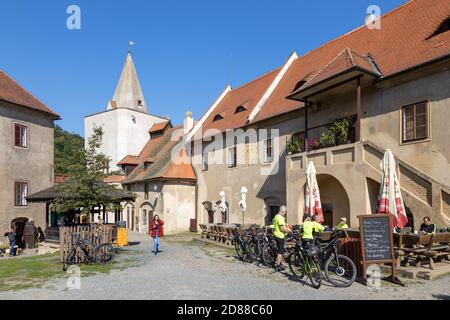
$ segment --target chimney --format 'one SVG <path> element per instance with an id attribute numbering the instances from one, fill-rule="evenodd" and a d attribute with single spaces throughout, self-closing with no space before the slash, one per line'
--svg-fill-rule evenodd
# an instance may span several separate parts
<path id="1" fill-rule="evenodd" d="M 194 121 L 193 116 L 191 111 L 186 111 L 184 117 L 184 121 L 183 126 L 184 130 L 184 134 L 186 134 L 190 132 L 194 125 Z"/>

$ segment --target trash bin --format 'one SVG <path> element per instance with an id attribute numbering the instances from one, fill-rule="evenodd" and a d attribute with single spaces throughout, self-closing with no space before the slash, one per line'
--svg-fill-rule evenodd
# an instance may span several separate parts
<path id="1" fill-rule="evenodd" d="M 127 233 L 127 229 L 122 227 L 117 227 L 117 234 L 116 245 L 120 247 L 127 246 L 128 246 Z"/>

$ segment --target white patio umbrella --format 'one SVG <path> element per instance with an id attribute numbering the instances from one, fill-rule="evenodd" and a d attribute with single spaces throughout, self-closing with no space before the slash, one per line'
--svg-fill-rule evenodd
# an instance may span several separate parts
<path id="1" fill-rule="evenodd" d="M 313 161 L 309 161 L 306 173 L 307 177 L 306 191 L 305 194 L 305 213 L 312 215 L 318 215 L 317 221 L 321 224 L 324 220 L 320 198 L 320 194 L 316 177 L 316 171 Z"/>
<path id="2" fill-rule="evenodd" d="M 402 197 L 399 183 L 396 172 L 396 165 L 394 156 L 390 150 L 386 149 L 381 165 L 382 173 L 383 175 L 378 199 L 379 203 L 378 210 L 379 213 L 392 214 L 393 226 L 396 227 L 402 228 L 406 225 L 408 221 L 405 210 Z"/>

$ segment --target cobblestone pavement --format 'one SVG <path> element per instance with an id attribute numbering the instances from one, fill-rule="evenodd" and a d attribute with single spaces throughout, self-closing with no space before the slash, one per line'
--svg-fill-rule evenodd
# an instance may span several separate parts
<path id="1" fill-rule="evenodd" d="M 125 270 L 114 270 L 107 274 L 100 274 L 82 278 L 80 290 L 69 290 L 66 286 L 67 280 L 62 278 L 50 282 L 43 288 L 28 289 L 15 292 L 0 292 L 0 299 L 142 299 L 236 299 L 240 300 L 255 299 L 354 299 L 450 299 L 450 275 L 430 281 L 418 280 L 408 283 L 405 288 L 383 282 L 380 291 L 372 292 L 357 282 L 349 288 L 335 288 L 325 283 L 318 291 L 305 284 L 292 280 L 287 273 L 274 273 L 273 270 L 242 263 L 235 258 L 232 250 L 210 245 L 206 245 L 192 241 L 192 235 L 186 235 L 166 237 L 161 240 L 161 253 L 155 256 L 151 253 L 150 238 L 140 234 L 130 234 L 130 241 L 136 242 L 128 248 L 133 254 L 120 255 L 119 259 L 132 259 Z"/>

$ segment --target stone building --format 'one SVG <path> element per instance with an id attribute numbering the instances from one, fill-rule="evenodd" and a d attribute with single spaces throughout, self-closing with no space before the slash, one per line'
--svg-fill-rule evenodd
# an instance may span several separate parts
<path id="1" fill-rule="evenodd" d="M 45 204 L 28 203 L 26 199 L 27 195 L 49 187 L 53 186 L 54 146 L 54 121 L 60 118 L 59 116 L 22 87 L 5 73 L 0 70 L 0 179 L 2 183 L 0 190 L 0 229 L 1 235 L 13 225 L 16 229 L 19 236 L 26 222 L 30 220 L 34 221 L 36 226 L 40 226 L 44 229 L 46 225 L 45 210 Z"/>
<path id="2" fill-rule="evenodd" d="M 406 208 L 411 225 L 417 229 L 423 216 L 430 215 L 439 226 L 450 224 L 450 131 L 446 128 L 450 117 L 450 0 L 417 0 L 410 1 L 381 17 L 381 28 L 372 28 L 365 25 L 343 35 L 300 57 L 293 54 L 284 65 L 236 89 L 227 88 L 196 125 L 188 138 L 191 146 L 200 141 L 201 147 L 192 151 L 194 167 L 198 179 L 197 212 L 198 223 L 220 222 L 210 208 L 204 209 L 203 202 L 216 202 L 219 191 L 225 191 L 230 213 L 230 221 L 240 223 L 243 218 L 238 206 L 240 188 L 244 185 L 248 190 L 245 223 L 267 223 L 281 204 L 288 204 L 287 221 L 292 224 L 300 223 L 303 215 L 307 162 L 313 161 L 317 170 L 317 176 L 326 222 L 335 225 L 340 217 L 347 217 L 351 226 L 358 226 L 357 215 L 376 212 L 378 191 L 381 178 L 380 163 L 384 149 L 389 148 L 397 158 L 399 178 Z M 227 130 L 239 129 L 278 129 L 279 133 L 271 137 L 258 132 L 257 142 L 237 139 L 221 146 L 215 142 L 217 137 L 225 137 Z M 221 160 L 219 164 L 213 162 L 218 153 Z M 338 126 L 342 131 L 331 131 Z M 208 139 L 202 139 L 206 131 Z M 274 174 L 267 175 L 267 169 Z"/>
<path id="3" fill-rule="evenodd" d="M 103 144 L 99 151 L 111 157 L 110 170 L 113 172 L 121 168 L 115 165 L 121 159 L 127 155 L 137 155 L 145 145 L 148 139 L 148 129 L 154 124 L 167 121 L 167 119 L 162 117 L 152 115 L 148 113 L 148 109 L 136 71 L 131 52 L 129 52 L 126 58 L 120 78 L 113 97 L 109 102 L 106 110 L 85 117 L 84 121 L 85 143 L 87 144 L 88 138 L 92 135 L 94 126 L 101 126 L 103 129 Z"/>
<path id="4" fill-rule="evenodd" d="M 189 231 L 191 224 L 191 219 L 195 219 L 196 181 L 196 177 L 189 158 L 181 147 L 182 145 L 176 137 L 181 137 L 191 129 L 193 124 L 192 114 L 187 114 L 184 127 L 173 128 L 170 121 L 153 125 L 149 131 L 149 137 L 147 143 L 138 156 L 128 155 L 118 163 L 127 175 L 122 182 L 123 187 L 137 195 L 135 201 L 124 204 L 123 216 L 129 229 L 141 232 L 149 232 L 149 225 L 154 215 L 158 214 L 165 222 L 165 234 Z"/>

